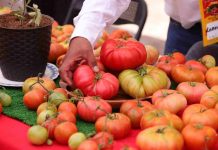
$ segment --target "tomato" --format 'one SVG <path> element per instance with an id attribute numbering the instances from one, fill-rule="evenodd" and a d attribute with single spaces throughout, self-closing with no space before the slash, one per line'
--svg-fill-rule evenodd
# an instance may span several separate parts
<path id="1" fill-rule="evenodd" d="M 56 113 L 50 110 L 45 110 L 41 112 L 37 117 L 37 124 L 41 125 L 42 123 L 49 119 L 56 117 Z"/>
<path id="2" fill-rule="evenodd" d="M 132 36 L 128 31 L 120 29 L 115 29 L 117 30 L 113 30 L 111 34 L 110 34 L 108 38 L 111 39 L 120 39 L 129 40 L 127 39 L 132 38 Z"/>
<path id="3" fill-rule="evenodd" d="M 136 144 L 140 150 L 181 150 L 183 149 L 184 141 L 182 135 L 175 129 L 169 126 L 156 126 L 144 130 L 139 133 L 136 138 Z"/>
<path id="4" fill-rule="evenodd" d="M 158 61 L 156 64 L 156 68 L 157 67 L 165 72 L 166 72 L 166 73 L 170 78 L 171 74 L 171 70 L 178 64 L 178 61 L 174 59 L 171 58 L 173 57 L 162 56 Z"/>
<path id="5" fill-rule="evenodd" d="M 76 118 L 74 114 L 70 112 L 65 111 L 63 112 L 58 113 L 57 118 L 58 122 L 62 122 L 67 121 L 74 123 L 76 123 Z"/>
<path id="6" fill-rule="evenodd" d="M 165 55 L 161 56 L 158 61 L 168 60 L 175 61 L 179 64 L 184 64 L 186 61 L 185 55 L 180 52 L 175 52 Z"/>
<path id="7" fill-rule="evenodd" d="M 166 125 L 171 126 L 180 131 L 183 127 L 183 123 L 181 119 L 177 116 L 173 114 L 170 113 L 170 112 L 163 110 L 154 110 L 150 111 L 144 114 L 141 119 L 140 123 L 141 129 L 145 129 L 151 127 L 159 125 Z"/>
<path id="8" fill-rule="evenodd" d="M 46 100 L 44 95 L 42 91 L 37 89 L 33 89 L 35 90 L 32 90 L 26 93 L 23 98 L 24 105 L 29 109 L 31 109 L 36 110 L 40 104 L 42 104 Z"/>
<path id="9" fill-rule="evenodd" d="M 28 129 L 27 137 L 30 142 L 35 145 L 41 145 L 45 143 L 47 141 L 48 137 L 48 133 L 46 129 L 46 128 L 43 127 L 39 125 L 35 125 L 31 127 Z"/>
<path id="10" fill-rule="evenodd" d="M 218 93 L 212 90 L 210 90 L 206 92 L 202 95 L 200 102 L 200 104 L 201 104 L 207 107 L 208 108 L 215 108 L 215 107 L 218 103 Z"/>
<path id="11" fill-rule="evenodd" d="M 61 144 L 68 144 L 68 140 L 72 134 L 77 132 L 77 128 L 75 124 L 71 122 L 67 122 L 69 121 L 65 122 L 64 122 L 57 125 L 54 131 L 54 136 L 57 142 Z"/>
<path id="12" fill-rule="evenodd" d="M 107 114 L 112 112 L 112 110 L 111 105 L 104 100 L 98 97 L 93 97 L 87 96 L 89 97 L 84 97 L 83 100 L 79 101 L 77 105 L 77 108 L 78 114 L 80 117 L 82 119 L 89 122 L 95 122 L 99 117 L 104 116 Z"/>
<path id="13" fill-rule="evenodd" d="M 134 70 L 128 69 L 121 72 L 118 77 L 120 82 L 121 87 L 125 93 L 126 93 L 132 97 L 137 98 L 142 98 L 150 96 L 155 92 L 160 89 L 167 88 L 169 79 L 166 74 L 166 73 L 159 69 L 155 67 L 151 66 L 147 65 L 149 66 L 144 66 L 139 68 L 138 70 Z"/>
<path id="14" fill-rule="evenodd" d="M 63 102 L 67 101 L 68 100 L 66 96 L 63 94 L 59 92 L 53 92 L 53 93 L 49 95 L 48 100 L 49 102 L 57 106 L 57 107 Z"/>
<path id="15" fill-rule="evenodd" d="M 59 105 L 58 110 L 58 112 L 66 112 L 64 111 L 69 112 L 70 112 L 74 114 L 75 116 L 77 113 L 77 109 L 74 103 L 70 102 L 63 102 Z"/>
<path id="16" fill-rule="evenodd" d="M 157 62 L 159 55 L 159 51 L 157 50 L 158 49 L 153 46 L 149 45 L 145 45 L 146 51 L 147 53 L 146 64 L 151 65 L 155 64 Z"/>
<path id="17" fill-rule="evenodd" d="M 57 112 L 57 107 L 53 104 L 48 102 L 44 102 L 38 106 L 37 111 L 37 115 L 39 115 L 42 111 L 46 110 L 50 110 L 54 112 Z"/>
<path id="18" fill-rule="evenodd" d="M 75 71 L 73 77 L 73 81 L 76 87 L 80 89 L 85 95 L 92 96 L 99 96 L 104 99 L 109 99 L 116 95 L 118 93 L 119 87 L 119 82 L 117 78 L 113 75 L 109 73 L 104 73 L 106 72 L 101 71 L 97 73 L 94 73 L 90 66 L 86 65 L 80 65 Z"/>
<path id="19" fill-rule="evenodd" d="M 179 84 L 176 89 L 177 91 L 185 96 L 187 100 L 188 104 L 199 103 L 200 103 L 201 98 L 203 94 L 209 90 L 207 86 L 203 83 L 195 82 L 183 82 Z"/>
<path id="20" fill-rule="evenodd" d="M 54 138 L 54 130 L 55 128 L 58 124 L 58 120 L 55 118 L 51 118 L 42 123 L 42 126 L 46 128 L 48 132 L 48 137 L 52 139 Z"/>
<path id="21" fill-rule="evenodd" d="M 203 82 L 205 81 L 205 77 L 203 72 L 197 69 L 190 67 L 187 66 L 183 64 L 179 64 L 174 67 L 173 68 L 171 72 L 171 76 L 174 81 L 178 83 L 189 81 L 194 82 Z"/>
<path id="22" fill-rule="evenodd" d="M 99 132 L 91 139 L 97 142 L 95 143 L 97 143 L 99 148 L 102 150 L 112 150 L 113 148 L 113 135 L 107 132 L 101 131 L 103 132 Z"/>
<path id="23" fill-rule="evenodd" d="M 211 150 L 215 145 L 217 136 L 216 132 L 217 131 L 212 128 L 208 126 L 205 126 L 201 124 L 189 124 L 182 130 L 182 134 L 184 138 L 185 145 L 187 150 Z"/>
<path id="24" fill-rule="evenodd" d="M 211 68 L 207 71 L 205 77 L 206 75 L 206 82 L 208 86 L 209 88 L 210 86 L 210 88 L 216 85 L 218 85 L 218 67 L 213 67 Z"/>
<path id="25" fill-rule="evenodd" d="M 12 101 L 11 96 L 4 92 L 0 92 L 0 102 L 2 105 L 3 106 L 10 106 Z"/>
<path id="26" fill-rule="evenodd" d="M 27 78 L 24 82 L 22 88 L 24 94 L 28 92 L 29 90 L 34 89 L 38 89 L 42 90 L 46 95 L 47 93 L 47 91 L 36 81 L 38 81 L 38 77 L 29 77 L 31 78 Z M 49 91 L 55 89 L 56 87 L 56 86 L 55 82 L 51 79 L 46 77 L 41 77 L 43 78 L 39 78 L 40 83 Z"/>
<path id="27" fill-rule="evenodd" d="M 128 41 L 117 39 L 110 39 L 106 41 L 105 41 L 102 47 L 100 54 L 100 59 L 104 66 L 109 69 L 115 71 L 121 71 L 127 69 L 133 69 L 143 64 L 146 60 L 147 54 L 146 55 L 146 50 L 143 44 L 137 41 Z"/>
<path id="28" fill-rule="evenodd" d="M 152 96 L 152 102 L 156 108 L 161 109 L 167 110 L 172 113 L 178 113 L 184 109 L 187 105 L 187 101 L 184 95 L 183 95 L 179 93 L 175 90 L 172 90 L 163 89 L 156 91 Z"/>
<path id="29" fill-rule="evenodd" d="M 64 95 L 66 96 L 64 97 L 68 97 L 68 94 L 66 89 L 62 88 L 56 88 L 52 91 L 54 92 L 58 92 L 63 94 Z"/>
<path id="30" fill-rule="evenodd" d="M 99 150 L 98 144 L 93 140 L 87 139 L 89 140 L 84 140 L 79 146 L 77 149 L 78 150 Z"/>
<path id="31" fill-rule="evenodd" d="M 130 118 L 131 122 L 133 128 L 139 128 L 140 126 L 140 121 L 142 116 L 149 111 L 154 109 L 153 105 L 150 105 L 152 104 L 146 101 L 142 101 L 132 100 L 133 101 L 129 101 L 122 103 L 122 104 L 120 108 L 120 112 L 126 115 Z"/>
<path id="32" fill-rule="evenodd" d="M 70 150 L 76 150 L 82 142 L 86 140 L 86 137 L 84 133 L 80 132 L 75 132 L 77 133 L 73 133 L 70 137 L 68 141 L 68 145 L 70 148 Z"/>
<path id="33" fill-rule="evenodd" d="M 207 67 L 200 62 L 196 60 L 190 60 L 186 62 L 185 65 L 189 67 L 201 70 L 204 74 L 207 72 Z"/>
<path id="34" fill-rule="evenodd" d="M 215 58 L 211 55 L 204 55 L 201 59 L 200 57 L 200 62 L 205 65 L 208 69 L 216 66 L 216 62 Z"/>
<path id="35" fill-rule="evenodd" d="M 129 134 L 131 127 L 131 122 L 129 118 L 125 115 L 120 113 L 115 113 L 113 114 L 108 114 L 110 115 L 100 117 L 95 123 L 95 126 L 96 132 L 106 131 L 112 134 L 115 140 L 116 139 L 120 139 L 125 137 Z"/>
<path id="36" fill-rule="evenodd" d="M 56 61 L 58 57 L 66 53 L 66 51 L 62 45 L 58 43 L 51 43 L 50 48 L 48 59 L 49 62 L 55 62 Z"/>
<path id="37" fill-rule="evenodd" d="M 201 104 L 191 104 L 193 105 L 189 105 L 184 111 L 183 114 L 182 119 L 185 125 L 192 123 L 201 123 L 201 124 L 209 126 L 215 129 L 216 131 L 218 128 L 218 123 L 217 125 L 218 119 L 218 110 L 214 109 L 209 109 L 205 106 Z"/>
<path id="38" fill-rule="evenodd" d="M 126 145 L 124 146 L 119 150 L 138 150 L 136 148 Z"/>

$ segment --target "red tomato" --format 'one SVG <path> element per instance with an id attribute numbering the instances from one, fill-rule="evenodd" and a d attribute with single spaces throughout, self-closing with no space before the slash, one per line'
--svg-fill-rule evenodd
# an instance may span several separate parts
<path id="1" fill-rule="evenodd" d="M 183 123 L 181 119 L 177 116 L 168 112 L 169 111 L 161 110 L 154 110 L 150 111 L 144 114 L 141 119 L 140 123 L 141 129 L 145 129 L 151 127 L 159 125 L 166 125 L 171 126 L 180 131 L 181 131 L 183 127 Z"/>
<path id="2" fill-rule="evenodd" d="M 49 119 L 42 123 L 43 124 L 41 125 L 47 129 L 49 138 L 53 139 L 54 137 L 54 132 L 55 128 L 58 124 L 58 122 L 56 118 L 53 118 Z"/>
<path id="3" fill-rule="evenodd" d="M 73 113 L 75 116 L 77 113 L 77 109 L 75 104 L 71 102 L 63 102 L 59 105 L 58 110 L 58 112 L 64 112 L 65 111 Z"/>
<path id="4" fill-rule="evenodd" d="M 208 126 L 205 126 L 201 124 L 189 124 L 182 130 L 182 134 L 184 139 L 185 144 L 185 148 L 188 150 L 213 150 L 211 149 L 215 146 L 217 138 L 216 130 Z"/>
<path id="5" fill-rule="evenodd" d="M 156 91 L 152 96 L 152 102 L 156 108 L 161 109 L 167 110 L 172 113 L 178 113 L 184 109 L 187 105 L 187 101 L 184 95 L 183 95 L 179 93 L 175 90 L 172 90 L 163 89 Z"/>
<path id="6" fill-rule="evenodd" d="M 80 117 L 82 119 L 89 122 L 95 122 L 99 117 L 104 116 L 108 113 L 111 113 L 112 111 L 111 105 L 107 103 L 108 102 L 98 97 L 92 97 L 88 96 L 90 97 L 84 97 L 84 99 L 83 100 L 78 102 L 77 107 L 78 114 Z"/>
<path id="7" fill-rule="evenodd" d="M 176 89 L 177 91 L 185 96 L 187 100 L 188 104 L 199 103 L 200 103 L 201 98 L 203 94 L 209 90 L 207 86 L 203 83 L 197 82 L 183 82 L 179 84 Z"/>
<path id="8" fill-rule="evenodd" d="M 40 104 L 42 104 L 46 100 L 42 91 L 40 90 L 34 89 L 36 90 L 32 90 L 28 92 L 24 95 L 23 100 L 25 106 L 30 109 L 36 110 Z"/>
<path id="9" fill-rule="evenodd" d="M 198 123 L 209 126 L 215 129 L 216 131 L 218 128 L 218 123 L 217 125 L 218 119 L 218 110 L 214 109 L 209 109 L 205 106 L 201 104 L 191 104 L 193 105 L 189 105 L 184 111 L 183 114 L 182 119 L 185 125 L 192 123 Z"/>
<path id="10" fill-rule="evenodd" d="M 140 121 L 142 116 L 149 111 L 154 109 L 153 105 L 150 105 L 152 104 L 146 101 L 142 101 L 132 100 L 130 101 L 129 101 L 122 103 L 121 107 L 120 108 L 120 112 L 126 115 L 130 118 L 131 122 L 133 128 L 139 128 L 140 126 Z"/>
<path id="11" fill-rule="evenodd" d="M 189 67 L 201 70 L 204 74 L 207 72 L 207 67 L 200 62 L 195 60 L 190 60 L 186 62 L 185 65 L 187 65 Z"/>
<path id="12" fill-rule="evenodd" d="M 77 149 L 78 150 L 99 150 L 98 144 L 93 140 L 86 140 L 82 142 Z"/>
<path id="13" fill-rule="evenodd" d="M 58 122 L 70 121 L 68 122 L 76 123 L 76 118 L 74 114 L 73 113 L 64 111 L 65 112 L 62 112 L 58 113 L 58 114 L 57 118 Z"/>
<path id="14" fill-rule="evenodd" d="M 206 92 L 202 95 L 200 102 L 200 104 L 201 104 L 207 107 L 208 108 L 215 108 L 218 103 L 218 93 L 212 90 L 210 90 Z"/>
<path id="15" fill-rule="evenodd" d="M 178 83 L 189 81 L 194 82 L 202 82 L 202 84 L 205 80 L 205 77 L 203 72 L 197 69 L 189 67 L 183 64 L 179 64 L 174 67 L 173 68 L 171 72 L 171 76 L 174 81 Z"/>
<path id="16" fill-rule="evenodd" d="M 137 135 L 136 140 L 136 144 L 140 150 L 181 150 L 183 149 L 184 141 L 182 136 L 179 131 L 169 126 L 153 126 L 155 127 L 148 128 L 142 131 Z"/>
<path id="17" fill-rule="evenodd" d="M 113 135 L 107 132 L 102 131 L 102 132 L 97 133 L 92 139 L 92 140 L 96 141 L 101 150 L 112 150 L 113 148 Z"/>
<path id="18" fill-rule="evenodd" d="M 137 41 L 128 40 L 128 41 L 117 39 L 110 39 L 106 41 L 105 41 L 102 47 L 100 54 L 100 59 L 102 63 L 103 63 L 105 67 L 115 71 L 121 71 L 127 69 L 133 69 L 143 64 L 146 60 L 147 55 L 146 54 L 146 50 L 143 44 Z"/>
<path id="19" fill-rule="evenodd" d="M 109 99 L 116 95 L 118 93 L 119 87 L 119 82 L 117 78 L 113 75 L 109 73 L 102 72 L 94 73 L 94 71 L 87 65 L 81 65 L 76 69 L 74 73 L 73 78 L 74 83 L 77 88 L 81 89 L 84 94 L 90 96 L 99 96 L 104 99 Z"/>
<path id="20" fill-rule="evenodd" d="M 210 86 L 210 88 L 216 85 L 218 85 L 218 67 L 213 67 L 211 68 L 207 71 L 205 77 L 206 75 L 206 81 L 209 88 Z"/>
<path id="21" fill-rule="evenodd" d="M 126 137 L 128 135 L 131 128 L 131 122 L 129 118 L 125 115 L 120 113 L 114 113 L 109 115 L 100 117 L 95 123 L 95 126 L 96 132 L 106 131 L 112 134 L 115 140 L 116 139 L 120 139 Z"/>
<path id="22" fill-rule="evenodd" d="M 69 138 L 72 134 L 77 132 L 77 128 L 75 124 L 71 122 L 64 122 L 59 124 L 58 124 L 55 129 L 54 132 L 54 136 L 58 143 L 63 144 L 68 144 L 68 140 Z"/>
<path id="23" fill-rule="evenodd" d="M 171 76 L 171 71 L 178 63 L 175 59 L 171 59 L 173 58 L 169 56 L 168 57 L 166 56 L 162 56 L 158 61 L 156 64 L 157 67 L 167 73 L 168 76 Z"/>

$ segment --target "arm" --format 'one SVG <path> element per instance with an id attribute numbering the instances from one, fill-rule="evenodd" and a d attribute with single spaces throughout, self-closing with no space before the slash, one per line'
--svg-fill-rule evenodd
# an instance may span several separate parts
<path id="1" fill-rule="evenodd" d="M 98 71 L 98 67 L 97 67 L 95 58 L 93 52 L 93 46 L 96 40 L 101 34 L 102 30 L 107 26 L 113 24 L 119 17 L 128 7 L 130 0 L 86 0 L 83 4 L 83 6 L 78 16 L 74 20 L 75 24 L 75 28 L 71 38 L 70 46 L 68 51 L 59 70 L 61 78 L 70 86 L 73 87 L 72 78 L 72 71 L 76 68 L 78 64 L 85 61 L 92 67 L 94 71 Z"/>

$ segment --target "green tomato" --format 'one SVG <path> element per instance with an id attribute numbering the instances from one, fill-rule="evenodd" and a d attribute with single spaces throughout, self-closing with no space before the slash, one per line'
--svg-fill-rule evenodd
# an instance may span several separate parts
<path id="1" fill-rule="evenodd" d="M 67 101 L 67 98 L 64 94 L 56 92 L 53 92 L 50 96 L 49 94 L 48 101 L 53 104 L 54 104 L 58 107 L 62 102 Z"/>
<path id="2" fill-rule="evenodd" d="M 86 140 L 86 137 L 84 133 L 78 132 L 73 134 L 72 134 L 69 139 L 68 142 L 68 146 L 69 146 L 71 150 L 76 150 L 83 141 Z"/>
<path id="3" fill-rule="evenodd" d="M 30 142 L 35 145 L 41 145 L 43 144 L 47 141 L 48 137 L 48 133 L 47 129 L 39 125 L 35 125 L 31 127 L 30 127 L 27 134 L 27 137 Z"/>
<path id="4" fill-rule="evenodd" d="M 4 106 L 10 106 L 12 101 L 11 96 L 3 92 L 0 92 L 0 103 Z"/>

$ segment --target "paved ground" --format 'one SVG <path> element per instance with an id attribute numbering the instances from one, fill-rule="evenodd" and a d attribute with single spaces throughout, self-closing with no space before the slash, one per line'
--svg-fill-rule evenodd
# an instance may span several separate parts
<path id="1" fill-rule="evenodd" d="M 162 54 L 162 50 L 163 50 L 166 38 L 168 25 L 169 21 L 169 17 L 165 14 L 164 9 L 164 0 L 158 0 L 158 2 L 157 2 L 153 0 L 145 0 L 147 4 L 148 8 L 148 15 L 143 31 L 140 41 L 145 44 L 150 44 L 156 47 Z M 133 33 L 137 30 L 137 27 L 133 25 L 123 25 L 118 27 L 118 28 L 122 28 L 127 30 Z"/>

